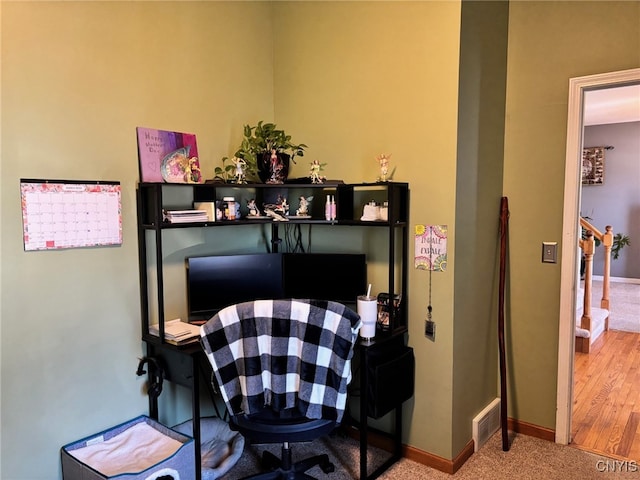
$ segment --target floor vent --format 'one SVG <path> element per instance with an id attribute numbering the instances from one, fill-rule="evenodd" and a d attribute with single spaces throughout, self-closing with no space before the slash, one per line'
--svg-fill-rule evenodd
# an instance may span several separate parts
<path id="1" fill-rule="evenodd" d="M 473 419 L 472 426 L 472 432 L 474 444 L 474 452 L 477 452 L 486 442 L 500 427 L 500 399 L 496 398 L 488 405 Z"/>

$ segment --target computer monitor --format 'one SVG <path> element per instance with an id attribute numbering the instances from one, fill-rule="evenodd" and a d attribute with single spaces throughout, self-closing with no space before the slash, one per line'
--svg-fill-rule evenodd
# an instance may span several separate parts
<path id="1" fill-rule="evenodd" d="M 233 304 L 260 299 L 283 298 L 284 294 L 283 290 L 282 255 L 273 253 L 205 256 L 187 258 L 187 290 L 189 321 L 207 319 L 225 307 Z"/>
<path id="2" fill-rule="evenodd" d="M 367 277 L 366 258 L 364 254 L 316 253 L 283 253 L 284 293 L 287 298 L 311 298 L 325 300 L 331 300 L 343 303 L 356 303 L 358 295 L 366 294 L 367 284 Z"/>
<path id="3" fill-rule="evenodd" d="M 206 320 L 226 306 L 252 300 L 288 298 L 330 300 L 348 304 L 355 304 L 358 295 L 366 293 L 367 276 L 366 267 L 366 258 L 364 254 L 313 253 L 257 253 L 251 254 L 203 256 L 187 258 L 187 297 L 189 320 Z"/>

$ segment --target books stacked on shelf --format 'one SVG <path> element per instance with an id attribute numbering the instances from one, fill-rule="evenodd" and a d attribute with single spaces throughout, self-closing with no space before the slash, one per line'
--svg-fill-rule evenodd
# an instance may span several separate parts
<path id="1" fill-rule="evenodd" d="M 166 342 L 176 345 L 181 345 L 197 341 L 200 337 L 200 327 L 189 323 L 183 322 L 179 319 L 175 319 L 170 321 L 166 321 L 164 325 L 165 337 Z M 156 336 L 159 336 L 159 324 L 149 325 L 149 333 Z"/>
<path id="2" fill-rule="evenodd" d="M 208 221 L 208 216 L 206 211 L 202 210 L 163 210 L 163 218 L 165 222 L 174 223 L 183 223 L 206 222 Z"/>

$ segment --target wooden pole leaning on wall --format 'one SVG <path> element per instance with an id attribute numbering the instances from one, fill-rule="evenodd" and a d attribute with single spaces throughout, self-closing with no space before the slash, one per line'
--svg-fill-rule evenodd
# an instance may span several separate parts
<path id="1" fill-rule="evenodd" d="M 506 265 L 508 222 L 509 216 L 508 201 L 507 197 L 502 197 L 500 209 L 500 256 L 499 279 L 498 321 L 499 360 L 500 378 L 500 391 L 501 399 L 500 403 L 501 413 L 501 418 L 502 448 L 505 452 L 509 450 L 508 425 L 507 416 L 507 388 L 506 365 L 506 358 L 504 332 L 504 314 L 505 292 Z"/>

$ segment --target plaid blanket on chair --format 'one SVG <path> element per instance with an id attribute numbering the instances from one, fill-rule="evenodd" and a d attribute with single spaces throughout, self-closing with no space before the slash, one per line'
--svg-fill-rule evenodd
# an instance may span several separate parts
<path id="1" fill-rule="evenodd" d="M 346 404 L 347 386 L 351 379 L 351 361 L 353 349 L 361 323 L 358 314 L 339 303 L 319 300 L 259 300 L 230 306 L 222 310 L 201 327 L 202 345 L 212 366 L 226 405 L 232 415 L 256 413 L 267 404 L 277 411 L 296 407 L 300 413 L 311 419 L 323 418 L 341 421 Z"/>

